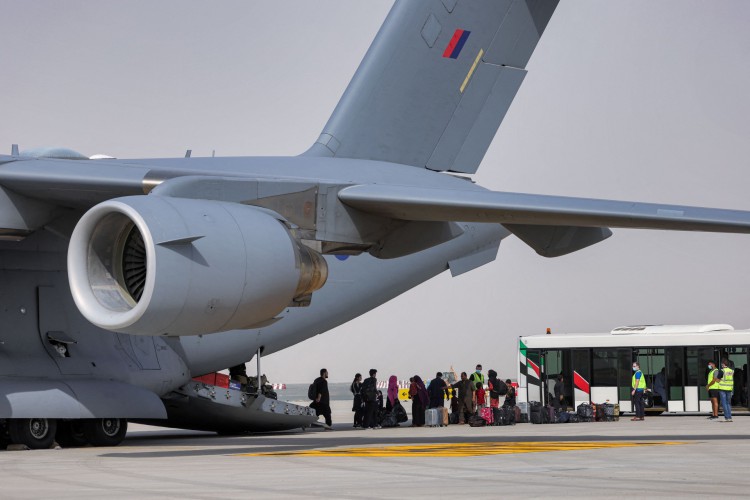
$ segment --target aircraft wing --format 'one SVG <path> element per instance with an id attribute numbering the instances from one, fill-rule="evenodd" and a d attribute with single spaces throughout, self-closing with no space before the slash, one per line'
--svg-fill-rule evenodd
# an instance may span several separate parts
<path id="1" fill-rule="evenodd" d="M 383 185 L 356 185 L 341 190 L 338 196 L 343 203 L 358 210 L 395 219 L 414 221 L 452 221 L 500 223 L 527 243 L 541 255 L 550 257 L 566 254 L 602 240 L 611 235 L 606 227 L 735 233 L 750 233 L 750 211 L 744 211 L 623 201 L 476 190 L 455 190 Z M 579 240 L 570 244 L 571 239 Z"/>

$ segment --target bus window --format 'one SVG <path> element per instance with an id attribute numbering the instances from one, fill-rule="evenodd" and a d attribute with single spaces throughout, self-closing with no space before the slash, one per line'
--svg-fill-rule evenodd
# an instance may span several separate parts
<path id="1" fill-rule="evenodd" d="M 668 390 L 668 399 L 675 401 L 684 401 L 684 355 L 685 349 L 682 347 L 671 347 L 666 349 L 667 376 Z"/>
<path id="2" fill-rule="evenodd" d="M 732 399 L 732 405 L 737 406 L 747 406 L 747 395 L 745 379 L 745 373 L 747 369 L 748 357 L 748 349 L 744 346 L 735 346 L 725 348 L 727 358 L 735 371 L 734 376 L 734 389 Z"/>
<path id="3" fill-rule="evenodd" d="M 592 384 L 596 386 L 602 386 L 617 387 L 617 350 L 613 349 L 595 349 L 593 351 L 593 365 Z"/>

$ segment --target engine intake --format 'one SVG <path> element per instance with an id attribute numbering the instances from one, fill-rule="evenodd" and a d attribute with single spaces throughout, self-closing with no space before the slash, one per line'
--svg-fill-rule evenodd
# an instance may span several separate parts
<path id="1" fill-rule="evenodd" d="M 327 278 L 327 264 L 321 255 L 296 240 L 278 214 L 261 208 L 222 202 L 151 196 L 125 197 L 107 201 L 92 208 L 79 221 L 71 237 L 68 254 L 68 272 L 72 295 L 81 313 L 94 324 L 107 330 L 140 335 L 195 335 L 257 326 L 274 318 L 290 305 L 307 303 L 311 294 L 323 286 Z"/>

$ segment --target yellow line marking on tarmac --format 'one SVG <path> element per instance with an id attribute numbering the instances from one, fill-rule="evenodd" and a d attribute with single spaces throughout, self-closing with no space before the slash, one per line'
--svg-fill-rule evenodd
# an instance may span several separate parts
<path id="1" fill-rule="evenodd" d="M 463 93 L 465 88 L 467 85 L 477 66 L 483 54 L 483 49 L 480 49 L 474 61 L 474 62 L 466 76 L 465 79 L 460 87 L 460 93 Z"/>
<path id="2" fill-rule="evenodd" d="M 336 448 L 239 454 L 236 456 L 253 456 L 344 457 L 461 457 L 509 454 L 602 449 L 619 448 L 627 448 L 649 446 L 666 446 L 688 444 L 684 442 L 673 442 L 669 441 L 657 442 L 584 442 L 493 442 L 471 443 L 456 443 L 421 445 L 410 445 L 375 447 L 356 447 Z"/>

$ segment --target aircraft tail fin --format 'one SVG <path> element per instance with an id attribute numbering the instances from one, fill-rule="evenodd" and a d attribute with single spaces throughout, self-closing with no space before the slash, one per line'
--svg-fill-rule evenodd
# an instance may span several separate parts
<path id="1" fill-rule="evenodd" d="M 525 66 L 560 0 L 397 0 L 317 141 L 305 154 L 310 155 L 379 160 L 442 171 L 475 173 L 526 73 Z"/>

